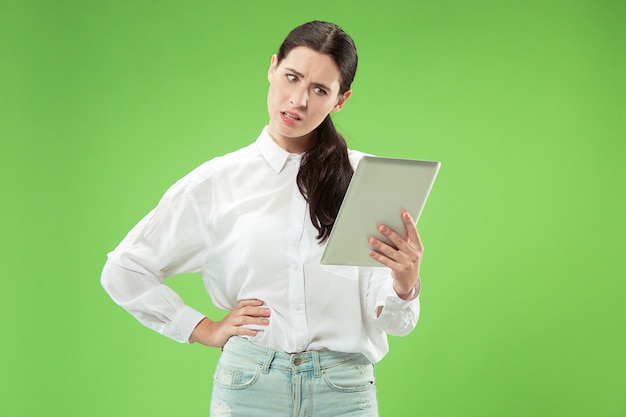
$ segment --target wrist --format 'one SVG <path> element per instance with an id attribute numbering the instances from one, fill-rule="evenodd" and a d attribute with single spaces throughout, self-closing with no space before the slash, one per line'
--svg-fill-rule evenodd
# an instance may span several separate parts
<path id="1" fill-rule="evenodd" d="M 415 293 L 415 286 L 411 287 L 408 291 L 404 291 L 397 289 L 394 284 L 394 289 L 399 298 L 406 300 L 412 299 Z"/>
<path id="2" fill-rule="evenodd" d="M 394 290 L 398 296 L 400 298 L 404 300 L 410 300 L 416 297 L 417 293 L 419 292 L 420 282 L 419 277 L 416 283 L 409 287 L 405 286 L 401 286 L 396 282 L 394 282 L 393 287 Z"/>
<path id="3" fill-rule="evenodd" d="M 208 335 L 212 333 L 212 326 L 214 322 L 206 317 L 204 317 L 196 326 L 192 332 L 189 338 L 189 342 L 196 343 L 207 344 L 207 339 Z"/>

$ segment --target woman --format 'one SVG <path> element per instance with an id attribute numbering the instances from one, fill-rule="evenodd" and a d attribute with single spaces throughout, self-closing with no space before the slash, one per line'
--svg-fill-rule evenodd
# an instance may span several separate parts
<path id="1" fill-rule="evenodd" d="M 205 163 L 172 186 L 155 209 L 144 218 L 109 256 L 102 275 L 102 284 L 112 298 L 144 324 L 179 342 L 194 342 L 223 349 L 215 375 L 211 409 L 211 416 L 378 416 L 373 365 L 388 352 L 387 334 L 405 335 L 414 329 L 419 315 L 419 268 L 423 250 L 414 222 L 408 213 L 401 213 L 406 229 L 396 232 L 381 224 L 378 230 L 393 243 L 392 247 L 372 237 L 370 256 L 386 268 L 331 267 L 320 265 L 320 258 L 354 168 L 363 154 L 348 149 L 342 137 L 336 132 L 329 114 L 341 110 L 353 92 L 349 89 L 357 68 L 357 53 L 352 39 L 335 24 L 315 21 L 294 28 L 273 57 L 267 76 L 270 84 L 268 96 L 269 123 L 253 144 Z M 213 321 L 185 304 L 176 293 L 162 283 L 167 276 L 199 271 L 215 306 L 230 311 L 223 320 Z"/>

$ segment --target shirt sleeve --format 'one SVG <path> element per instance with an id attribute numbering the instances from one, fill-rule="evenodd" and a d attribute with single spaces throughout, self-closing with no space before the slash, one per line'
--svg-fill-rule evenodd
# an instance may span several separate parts
<path id="1" fill-rule="evenodd" d="M 200 224 L 196 205 L 183 185 L 177 182 L 163 197 L 156 208 L 139 222 L 109 255 L 101 276 L 101 282 L 105 290 L 115 302 L 126 310 L 144 325 L 179 342 L 188 342 L 191 333 L 199 321 L 203 319 L 204 315 L 184 304 L 180 296 L 164 283 L 165 278 L 176 274 L 197 272 L 201 269 L 203 252 L 206 240 L 203 235 L 203 229 Z"/>
<path id="2" fill-rule="evenodd" d="M 419 296 L 421 284 L 419 280 L 414 290 L 413 295 L 409 300 L 404 300 L 399 297 L 393 287 L 393 280 L 387 268 L 375 268 L 372 274 L 370 300 L 369 299 L 370 312 L 376 326 L 388 334 L 395 336 L 404 336 L 413 331 L 417 324 L 419 317 L 420 309 Z M 378 315 L 379 308 L 382 308 L 382 312 Z"/>

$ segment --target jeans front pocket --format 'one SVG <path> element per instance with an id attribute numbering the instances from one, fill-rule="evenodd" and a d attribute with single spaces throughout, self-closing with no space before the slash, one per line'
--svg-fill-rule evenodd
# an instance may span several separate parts
<path id="1" fill-rule="evenodd" d="M 222 388 L 238 390 L 249 388 L 259 379 L 261 368 L 256 364 L 242 363 L 236 366 L 221 360 L 217 365 L 214 377 L 214 383 Z"/>
<path id="2" fill-rule="evenodd" d="M 354 392 L 375 391 L 375 377 L 373 364 L 368 363 L 364 362 L 348 363 L 340 366 L 328 368 L 322 371 L 323 378 L 329 387 L 336 391 L 343 392 Z"/>

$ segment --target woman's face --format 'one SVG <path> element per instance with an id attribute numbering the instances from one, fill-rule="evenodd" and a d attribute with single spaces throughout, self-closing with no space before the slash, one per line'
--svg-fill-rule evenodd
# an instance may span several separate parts
<path id="1" fill-rule="evenodd" d="M 268 131 L 273 140 L 284 149 L 292 153 L 301 153 L 306 151 L 314 145 L 312 132 L 324 119 L 331 112 L 339 111 L 343 106 L 350 95 L 350 90 L 339 96 L 340 82 L 340 73 L 334 61 L 330 56 L 321 54 L 307 47 L 296 47 L 290 51 L 284 59 L 278 64 L 277 55 L 273 55 L 268 74 L 270 85 L 268 96 L 268 109 L 270 121 Z"/>

